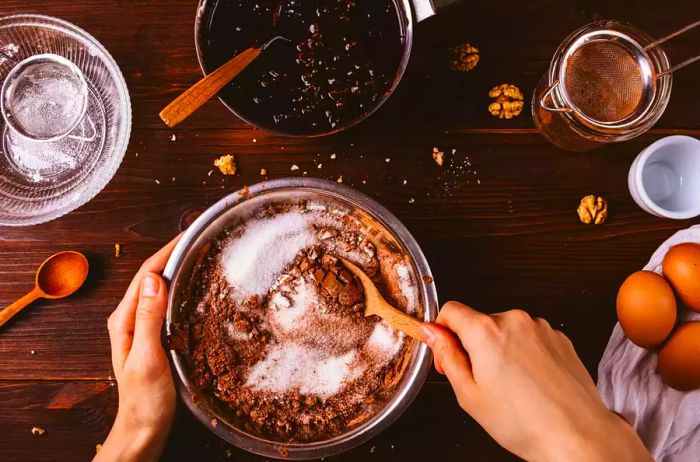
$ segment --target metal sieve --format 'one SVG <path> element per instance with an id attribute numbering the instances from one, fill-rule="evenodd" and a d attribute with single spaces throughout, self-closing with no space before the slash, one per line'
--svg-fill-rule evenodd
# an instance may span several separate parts
<path id="1" fill-rule="evenodd" d="M 644 95 L 654 91 L 654 82 L 650 66 L 647 61 L 635 55 L 636 48 L 625 46 L 625 42 L 617 42 L 602 40 L 596 40 L 583 45 L 568 56 L 563 68 L 562 90 L 573 108 L 592 119 L 604 123 L 613 123 L 625 120 L 640 110 L 644 105 Z"/>
<path id="2" fill-rule="evenodd" d="M 683 33 L 700 25 L 698 21 L 662 38 L 655 40 L 631 26 L 613 21 L 602 21 L 588 25 L 569 36 L 559 48 L 551 64 L 548 83 L 537 90 L 533 107 L 535 120 L 545 136 L 558 145 L 567 145 L 566 140 L 559 142 L 563 132 L 548 127 L 553 118 L 537 112 L 540 108 L 548 112 L 560 113 L 578 135 L 600 142 L 621 141 L 645 132 L 663 113 L 670 93 L 671 75 L 674 71 L 698 60 L 700 56 L 690 58 L 674 66 L 670 65 L 661 44 Z"/>

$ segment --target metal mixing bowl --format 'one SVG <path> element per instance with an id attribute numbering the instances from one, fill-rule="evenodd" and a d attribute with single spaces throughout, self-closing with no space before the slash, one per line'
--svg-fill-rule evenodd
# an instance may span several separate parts
<path id="1" fill-rule="evenodd" d="M 351 188 L 330 181 L 307 178 L 288 178 L 258 184 L 249 188 L 249 194 L 234 193 L 226 197 L 205 211 L 184 234 L 174 251 L 164 271 L 164 277 L 170 281 L 169 302 L 166 318 L 166 333 L 169 337 L 173 328 L 180 320 L 183 298 L 187 292 L 194 265 L 210 243 L 231 225 L 246 219 L 251 212 L 272 201 L 301 201 L 308 199 L 334 203 L 384 231 L 387 238 L 410 257 L 416 279 L 423 320 L 433 321 L 437 314 L 437 294 L 433 283 L 423 283 L 424 280 L 432 281 L 430 270 L 423 254 L 415 240 L 401 222 L 386 209 L 367 196 Z M 190 381 L 186 358 L 172 349 L 170 353 L 180 397 L 198 420 L 221 438 L 238 447 L 266 457 L 280 457 L 283 453 L 287 459 L 303 460 L 330 456 L 358 446 L 383 431 L 405 411 L 417 395 L 429 372 L 432 355 L 427 345 L 415 343 L 412 349 L 409 364 L 392 397 L 378 413 L 362 424 L 332 439 L 310 443 L 278 443 L 247 432 L 235 425 L 214 398 L 201 391 Z M 211 426 L 212 418 L 217 420 L 217 426 Z"/>

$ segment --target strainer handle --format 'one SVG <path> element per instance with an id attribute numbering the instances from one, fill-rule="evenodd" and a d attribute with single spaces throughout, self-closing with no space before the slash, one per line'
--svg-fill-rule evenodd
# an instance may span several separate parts
<path id="1" fill-rule="evenodd" d="M 539 103 L 541 107 L 550 112 L 571 112 L 572 110 L 571 108 L 565 107 L 560 108 L 548 106 L 546 103 L 546 99 L 554 90 L 559 84 L 559 80 L 555 80 L 548 88 L 544 93 L 540 99 Z"/>
<path id="2" fill-rule="evenodd" d="M 79 141 L 90 142 L 96 139 L 97 135 L 97 130 L 95 124 L 92 119 L 88 114 L 86 118 L 91 128 L 92 133 L 89 137 L 74 135 L 68 135 L 68 138 L 73 139 Z"/>
<path id="3" fill-rule="evenodd" d="M 648 51 L 690 30 L 700 26 L 700 19 L 672 33 L 654 41 L 645 47 L 644 46 L 644 51 Z M 700 60 L 700 55 L 688 59 L 656 75 L 656 79 L 672 73 L 690 64 Z"/>

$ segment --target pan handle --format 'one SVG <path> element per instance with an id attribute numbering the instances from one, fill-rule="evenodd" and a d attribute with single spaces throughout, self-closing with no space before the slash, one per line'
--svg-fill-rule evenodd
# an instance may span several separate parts
<path id="1" fill-rule="evenodd" d="M 416 20 L 418 22 L 433 16 L 445 8 L 462 2 L 459 0 L 411 0 L 412 2 Z"/>

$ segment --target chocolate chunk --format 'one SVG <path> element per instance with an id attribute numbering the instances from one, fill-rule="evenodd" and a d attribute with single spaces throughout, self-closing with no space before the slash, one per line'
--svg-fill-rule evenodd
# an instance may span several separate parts
<path id="1" fill-rule="evenodd" d="M 322 282 L 322 286 L 326 291 L 330 295 L 334 297 L 338 296 L 343 288 L 343 286 L 338 280 L 334 274 L 329 272 L 327 273 Z"/>
<path id="2" fill-rule="evenodd" d="M 315 270 L 313 275 L 315 280 L 318 284 L 321 284 L 322 283 L 325 276 L 325 272 L 321 269 L 316 269 L 318 270 Z"/>
<path id="3" fill-rule="evenodd" d="M 352 282 L 345 285 L 338 296 L 338 299 L 341 305 L 345 307 L 349 307 L 363 300 L 363 296 L 362 292 L 358 286 L 353 282 Z"/>
<path id="4" fill-rule="evenodd" d="M 342 269 L 344 270 L 340 270 L 338 274 L 339 278 L 343 283 L 348 284 L 353 280 L 353 275 L 349 271 Z"/>
<path id="5" fill-rule="evenodd" d="M 168 338 L 169 349 L 176 351 L 181 354 L 185 354 L 189 352 L 189 335 L 188 328 L 187 324 L 179 325 L 171 324 L 170 329 L 170 334 Z"/>
<path id="6" fill-rule="evenodd" d="M 321 265 L 322 265 L 326 267 L 333 267 L 338 261 L 338 259 L 328 254 L 325 254 L 321 259 Z"/>
<path id="7" fill-rule="evenodd" d="M 250 322 L 244 319 L 234 322 L 234 326 L 237 331 L 244 332 L 249 332 L 251 327 L 251 326 Z"/>

